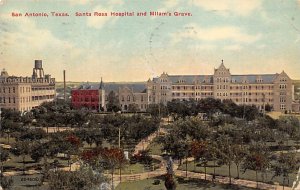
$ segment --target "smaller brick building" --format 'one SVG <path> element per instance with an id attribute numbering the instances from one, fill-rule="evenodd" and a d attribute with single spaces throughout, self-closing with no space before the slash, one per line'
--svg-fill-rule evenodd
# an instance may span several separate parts
<path id="1" fill-rule="evenodd" d="M 146 91 L 146 87 L 145 82 L 120 83 L 107 83 L 103 84 L 102 78 L 100 84 L 83 84 L 77 89 L 73 89 L 71 93 L 72 97 L 72 104 L 75 109 L 87 108 L 91 110 L 100 111 L 107 111 L 108 95 L 111 91 L 114 91 L 119 101 L 122 111 L 128 111 L 130 105 L 133 104 L 137 107 L 139 111 L 145 111 L 148 105 L 148 101 Z"/>
<path id="2" fill-rule="evenodd" d="M 101 102 L 102 97 L 103 83 L 101 78 L 101 82 L 98 88 L 93 87 L 95 86 L 89 85 L 82 85 L 77 89 L 72 90 L 71 94 L 72 98 L 72 106 L 77 109 L 79 109 L 83 107 L 87 108 L 91 110 L 96 110 L 96 111 L 100 110 Z"/>
<path id="3" fill-rule="evenodd" d="M 99 95 L 98 90 L 90 89 L 89 90 L 83 89 L 72 90 L 72 104 L 74 108 L 78 108 L 85 107 L 90 109 L 97 110 L 99 109 Z"/>

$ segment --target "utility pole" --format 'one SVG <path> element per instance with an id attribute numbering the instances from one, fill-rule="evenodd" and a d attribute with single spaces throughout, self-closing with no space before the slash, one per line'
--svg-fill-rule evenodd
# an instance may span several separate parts
<path id="1" fill-rule="evenodd" d="M 1 112 L 2 114 L 1 109 L 0 107 L 0 130 L 2 133 L 2 129 L 1 120 L 2 122 L 1 118 L 2 120 L 1 116 Z"/>
<path id="2" fill-rule="evenodd" d="M 241 86 L 242 88 L 242 96 L 243 110 L 243 119 L 245 119 L 245 96 L 244 92 L 245 94 L 244 87 L 245 86 Z"/>
<path id="3" fill-rule="evenodd" d="M 63 70 L 63 74 L 64 86 L 64 101 L 66 101 L 66 72 L 67 71 Z"/>
<path id="4" fill-rule="evenodd" d="M 262 93 L 263 98 L 262 102 L 263 100 L 263 108 L 262 111 L 264 115 L 265 113 L 265 93 Z"/>
<path id="5" fill-rule="evenodd" d="M 119 151 L 121 151 L 121 145 L 120 147 L 121 143 L 120 141 L 121 139 L 121 126 L 119 126 L 118 135 L 118 143 Z M 119 174 L 120 184 L 121 182 L 121 164 L 120 162 L 119 169 Z"/>
<path id="6" fill-rule="evenodd" d="M 120 146 L 121 134 L 121 130 L 120 132 L 121 128 L 122 127 L 119 127 L 118 134 L 118 144 L 119 150 L 121 148 Z"/>

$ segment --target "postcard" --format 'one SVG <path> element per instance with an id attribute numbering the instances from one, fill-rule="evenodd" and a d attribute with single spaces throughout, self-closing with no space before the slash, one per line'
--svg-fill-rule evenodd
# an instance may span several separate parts
<path id="1" fill-rule="evenodd" d="M 281 187 L 297 189 L 298 185 L 300 126 L 300 0 L 96 0 L 0 0 L 0 103 L 1 187 L 14 189 L 28 187 L 44 189 L 80 188 L 88 189 L 174 189 L 213 188 L 214 183 L 219 189 L 232 188 L 249 189 L 253 188 L 266 189 Z"/>

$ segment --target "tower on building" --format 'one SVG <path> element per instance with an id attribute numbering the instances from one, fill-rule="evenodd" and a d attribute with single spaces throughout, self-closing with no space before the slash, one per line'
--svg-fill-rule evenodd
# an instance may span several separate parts
<path id="1" fill-rule="evenodd" d="M 42 65 L 42 60 L 35 60 L 35 68 L 34 66 L 33 71 L 32 78 L 35 79 L 40 78 L 44 78 L 44 71 Z"/>

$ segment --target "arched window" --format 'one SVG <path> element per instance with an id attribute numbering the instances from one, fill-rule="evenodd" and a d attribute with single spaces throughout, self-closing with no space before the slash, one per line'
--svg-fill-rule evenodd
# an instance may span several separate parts
<path id="1" fill-rule="evenodd" d="M 127 96 L 127 101 L 130 101 L 130 95 Z"/>

